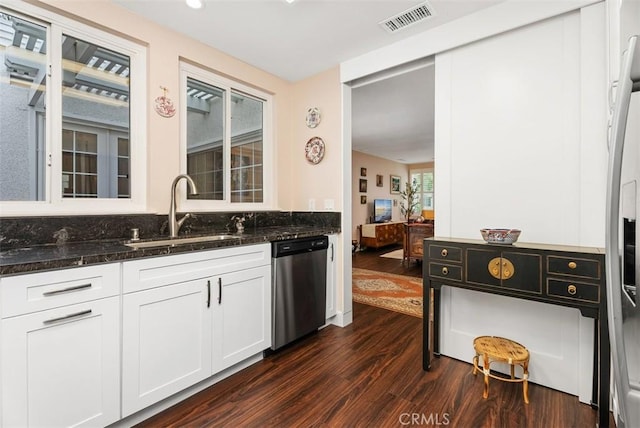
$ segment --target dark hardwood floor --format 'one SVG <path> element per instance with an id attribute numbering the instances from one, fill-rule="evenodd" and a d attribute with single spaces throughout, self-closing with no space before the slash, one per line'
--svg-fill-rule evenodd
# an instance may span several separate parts
<path id="1" fill-rule="evenodd" d="M 387 253 L 396 249 L 401 249 L 402 245 L 389 246 L 378 249 L 368 249 L 356 252 L 352 259 L 353 267 L 402 275 L 418 277 L 422 277 L 422 264 L 414 260 L 409 263 L 402 263 L 403 260 L 380 257 L 380 255 Z"/>
<path id="2" fill-rule="evenodd" d="M 491 381 L 489 399 L 482 399 L 483 382 L 481 376 L 472 376 L 471 364 L 444 357 L 434 359 L 431 372 L 423 372 L 421 365 L 421 319 L 354 302 L 354 323 L 344 328 L 330 326 L 257 363 L 142 423 L 141 427 L 390 427 L 417 426 L 486 427 L 595 427 L 596 413 L 590 406 L 580 403 L 576 397 L 533 384 L 529 391 L 530 405 L 523 404 L 521 384 Z M 388 266 L 393 273 L 414 274 L 422 269 L 414 262 L 407 268 L 398 260 L 381 258 L 371 252 L 354 255 L 354 266 L 379 270 Z"/>

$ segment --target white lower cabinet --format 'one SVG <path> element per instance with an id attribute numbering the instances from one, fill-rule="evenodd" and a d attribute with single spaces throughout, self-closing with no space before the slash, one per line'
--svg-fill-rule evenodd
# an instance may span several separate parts
<path id="1" fill-rule="evenodd" d="M 214 372 L 218 372 L 270 347 L 271 343 L 271 283 L 270 266 L 268 265 L 218 276 L 215 281 L 217 289 L 213 304 L 213 349 L 212 360 Z"/>
<path id="2" fill-rule="evenodd" d="M 123 268 L 123 390 L 122 402 L 123 417 L 128 416 L 270 347 L 271 343 L 271 288 L 270 245 L 263 244 L 254 246 L 238 247 L 125 262 Z"/>
<path id="3" fill-rule="evenodd" d="M 0 279 L 0 400 L 1 406 L 0 427 L 86 427 L 106 426 L 160 401 L 271 347 L 271 273 L 270 244 L 259 244 L 135 260 L 124 262 L 5 277 Z"/>
<path id="4" fill-rule="evenodd" d="M 1 336 L 2 427 L 85 427 L 105 426 L 120 419 L 120 311 L 119 282 L 113 283 L 111 278 L 118 278 L 119 264 L 88 268 L 80 268 L 3 278 L 0 284 L 4 307 L 18 305 L 25 309 L 24 313 L 4 317 L 1 322 Z M 41 302 L 34 306 L 39 309 L 29 312 L 29 300 Z M 93 300 L 85 300 L 109 294 L 117 295 Z M 52 309 L 41 310 L 47 307 L 50 298 Z M 70 305 L 64 302 L 79 302 Z"/>
<path id="5" fill-rule="evenodd" d="M 123 297 L 123 418 L 210 376 L 211 372 L 211 312 L 207 307 L 208 284 L 206 279 L 201 279 L 128 294 Z"/>

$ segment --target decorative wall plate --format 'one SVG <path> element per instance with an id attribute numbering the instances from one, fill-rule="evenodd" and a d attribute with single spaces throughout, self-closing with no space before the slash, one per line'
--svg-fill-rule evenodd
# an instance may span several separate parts
<path id="1" fill-rule="evenodd" d="M 321 120 L 321 116 L 320 111 L 318 108 L 314 107 L 307 110 L 306 123 L 309 128 L 316 128 L 319 124 Z"/>
<path id="2" fill-rule="evenodd" d="M 155 99 L 155 109 L 158 114 L 163 117 L 171 117 L 175 115 L 176 111 L 175 107 L 172 101 L 168 97 L 160 96 Z"/>
<path id="3" fill-rule="evenodd" d="M 321 162 L 324 156 L 325 152 L 325 144 L 320 137 L 313 137 L 306 143 L 305 150 L 305 156 L 308 161 L 313 164 L 317 164 Z"/>
<path id="4" fill-rule="evenodd" d="M 163 96 L 158 96 L 155 100 L 155 110 L 160 116 L 169 118 L 175 115 L 176 111 L 175 107 L 171 99 L 167 97 L 168 88 L 161 86 L 160 87 L 163 91 Z"/>

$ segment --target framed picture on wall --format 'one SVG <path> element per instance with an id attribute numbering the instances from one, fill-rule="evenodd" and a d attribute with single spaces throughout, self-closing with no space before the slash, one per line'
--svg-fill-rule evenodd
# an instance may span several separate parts
<path id="1" fill-rule="evenodd" d="M 367 175 L 367 168 L 360 168 L 360 174 L 362 177 L 366 177 Z"/>
<path id="2" fill-rule="evenodd" d="M 400 193 L 400 183 L 401 177 L 396 175 L 391 175 L 390 178 L 390 193 L 392 194 L 396 194 Z"/>
<path id="3" fill-rule="evenodd" d="M 376 175 L 376 186 L 379 187 L 383 187 L 383 176 L 381 175 Z"/>
<path id="4" fill-rule="evenodd" d="M 366 195 L 361 195 L 360 200 L 361 204 L 365 204 L 367 203 L 367 199 Z"/>
<path id="5" fill-rule="evenodd" d="M 366 193 L 367 191 L 367 180 L 365 179 L 360 179 L 359 182 L 359 191 L 362 193 Z"/>

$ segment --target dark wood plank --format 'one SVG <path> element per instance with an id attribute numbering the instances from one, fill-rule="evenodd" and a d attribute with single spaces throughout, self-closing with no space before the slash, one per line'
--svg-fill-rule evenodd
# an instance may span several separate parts
<path id="1" fill-rule="evenodd" d="M 392 245 L 378 249 L 368 249 L 356 252 L 352 259 L 352 267 L 358 268 L 416 277 L 422 277 L 422 265 L 414 259 L 408 263 L 401 260 L 382 257 L 379 256 L 397 249 L 402 249 L 402 245 Z"/>
<path id="2" fill-rule="evenodd" d="M 421 427 L 431 418 L 431 426 L 443 425 L 446 417 L 452 427 L 594 427 L 597 413 L 588 405 L 579 403 L 576 397 L 533 384 L 529 386 L 530 405 L 523 404 L 521 384 L 491 381 L 489 399 L 482 399 L 483 380 L 481 376 L 472 376 L 472 364 L 444 357 L 434 360 L 432 372 L 424 372 L 421 367 L 421 319 L 365 305 L 354 303 L 354 323 L 344 328 L 330 326 L 228 378 L 139 425 L 143 427 L 215 427 L 219 426 L 270 427 L 310 426 L 317 427 L 378 427 L 405 426 L 410 417 L 419 418 Z M 470 358 L 473 351 L 470 343 Z"/>

